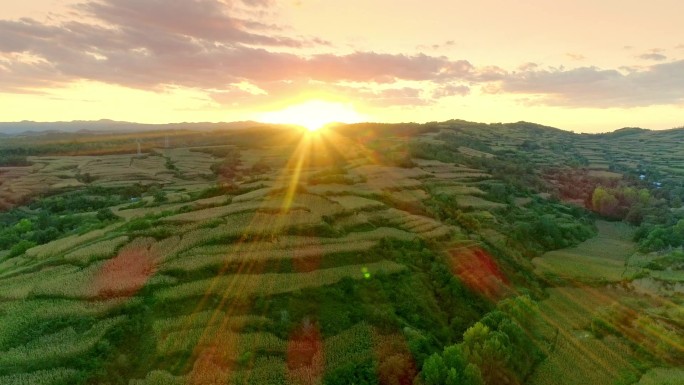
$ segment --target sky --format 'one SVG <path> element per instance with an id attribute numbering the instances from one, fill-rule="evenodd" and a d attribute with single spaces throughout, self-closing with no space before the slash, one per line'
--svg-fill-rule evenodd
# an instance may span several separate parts
<path id="1" fill-rule="evenodd" d="M 25 0 L 0 3 L 0 121 L 56 121 L 108 119 L 148 123 L 290 119 L 308 111 L 333 120 L 361 120 L 385 122 L 421 122 L 460 119 L 482 122 L 530 121 L 577 132 L 603 132 L 629 126 L 662 129 L 684 126 L 684 4 L 679 0 L 577 0 L 562 2 L 543 0 L 470 1 L 448 0 Z"/>

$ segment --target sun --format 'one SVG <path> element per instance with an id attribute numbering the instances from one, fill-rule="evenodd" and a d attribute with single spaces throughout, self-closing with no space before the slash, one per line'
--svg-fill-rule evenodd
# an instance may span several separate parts
<path id="1" fill-rule="evenodd" d="M 293 105 L 278 111 L 267 112 L 260 115 L 257 120 L 265 123 L 288 124 L 292 124 L 304 127 L 310 131 L 315 131 L 333 122 L 346 123 L 356 123 L 364 121 L 364 117 L 355 110 L 351 104 L 313 100 L 301 104 Z"/>

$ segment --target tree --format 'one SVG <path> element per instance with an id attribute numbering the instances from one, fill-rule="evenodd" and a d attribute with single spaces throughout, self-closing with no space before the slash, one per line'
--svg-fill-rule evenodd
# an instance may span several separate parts
<path id="1" fill-rule="evenodd" d="M 18 234 L 22 234 L 27 233 L 33 230 L 33 224 L 30 219 L 24 218 L 14 225 L 15 230 Z"/>
<path id="2" fill-rule="evenodd" d="M 679 240 L 679 244 L 680 243 L 684 242 L 684 219 L 680 219 L 674 227 L 673 230 L 675 236 Z"/>
<path id="3" fill-rule="evenodd" d="M 484 384 L 483 378 L 480 370 L 478 366 L 467 361 L 463 348 L 463 344 L 456 344 L 445 348 L 441 355 L 436 353 L 429 357 L 425 362 L 421 373 L 425 381 L 425 385 L 480 385 Z"/>
<path id="4" fill-rule="evenodd" d="M 613 195 L 606 189 L 600 186 L 594 190 L 592 197 L 592 206 L 593 210 L 604 216 L 612 217 L 616 215 L 616 211 L 618 204 L 617 198 Z"/>
<path id="5" fill-rule="evenodd" d="M 426 360 L 424 364 L 421 372 L 425 381 L 425 385 L 439 385 L 444 384 L 447 374 L 447 369 L 443 359 L 439 354 L 435 353 Z"/>
<path id="6" fill-rule="evenodd" d="M 166 195 L 165 191 L 161 190 L 157 190 L 154 194 L 154 201 L 157 203 L 163 203 L 168 201 L 168 197 Z"/>
<path id="7" fill-rule="evenodd" d="M 111 209 L 107 208 L 104 208 L 97 211 L 96 218 L 101 221 L 104 222 L 118 219 L 118 217 L 113 213 Z"/>

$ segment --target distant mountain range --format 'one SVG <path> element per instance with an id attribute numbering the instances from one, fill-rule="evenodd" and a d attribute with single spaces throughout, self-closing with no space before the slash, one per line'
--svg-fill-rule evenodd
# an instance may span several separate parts
<path id="1" fill-rule="evenodd" d="M 103 119 L 95 121 L 44 122 L 25 121 L 17 122 L 0 122 L 0 137 L 11 135 L 42 135 L 48 133 L 118 133 L 130 131 L 177 130 L 223 130 L 279 126 L 288 127 L 290 125 L 282 125 L 249 121 L 225 122 L 188 122 L 161 124 L 136 123 Z M 624 127 L 611 132 L 600 133 L 600 134 L 618 137 L 628 135 L 650 132 L 652 130 L 636 127 Z M 538 129 L 561 129 L 527 122 L 508 123 L 508 124 L 523 125 Z M 460 120 L 448 120 L 441 124 L 458 123 L 474 123 Z M 368 123 L 350 124 L 350 126 L 370 124 Z M 395 126 L 393 123 L 386 126 Z M 679 126 L 676 130 L 684 128 Z"/>
<path id="2" fill-rule="evenodd" d="M 150 124 L 136 123 L 117 121 L 104 119 L 96 121 L 47 122 L 35 122 L 31 121 L 11 122 L 0 122 L 0 136 L 23 134 L 23 135 L 42 134 L 52 132 L 79 132 L 102 133 L 133 131 L 170 130 L 215 130 L 236 129 L 256 127 L 273 126 L 272 124 L 268 124 L 252 121 L 225 122 L 213 123 L 208 122 L 192 123 Z"/>

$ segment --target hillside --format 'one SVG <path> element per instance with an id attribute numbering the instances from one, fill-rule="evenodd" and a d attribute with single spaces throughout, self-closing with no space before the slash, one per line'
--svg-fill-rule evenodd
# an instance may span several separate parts
<path id="1" fill-rule="evenodd" d="M 148 127 L 145 131 L 88 133 L 70 129 L 38 135 L 3 137 L 0 147 L 0 297 L 0 384 L 548 384 L 632 384 L 681 379 L 684 374 L 684 209 L 684 130 L 652 131 L 631 128 L 600 135 L 575 134 L 531 123 L 483 124 L 454 120 L 440 123 L 339 125 L 312 133 L 281 126 L 196 126 Z"/>

